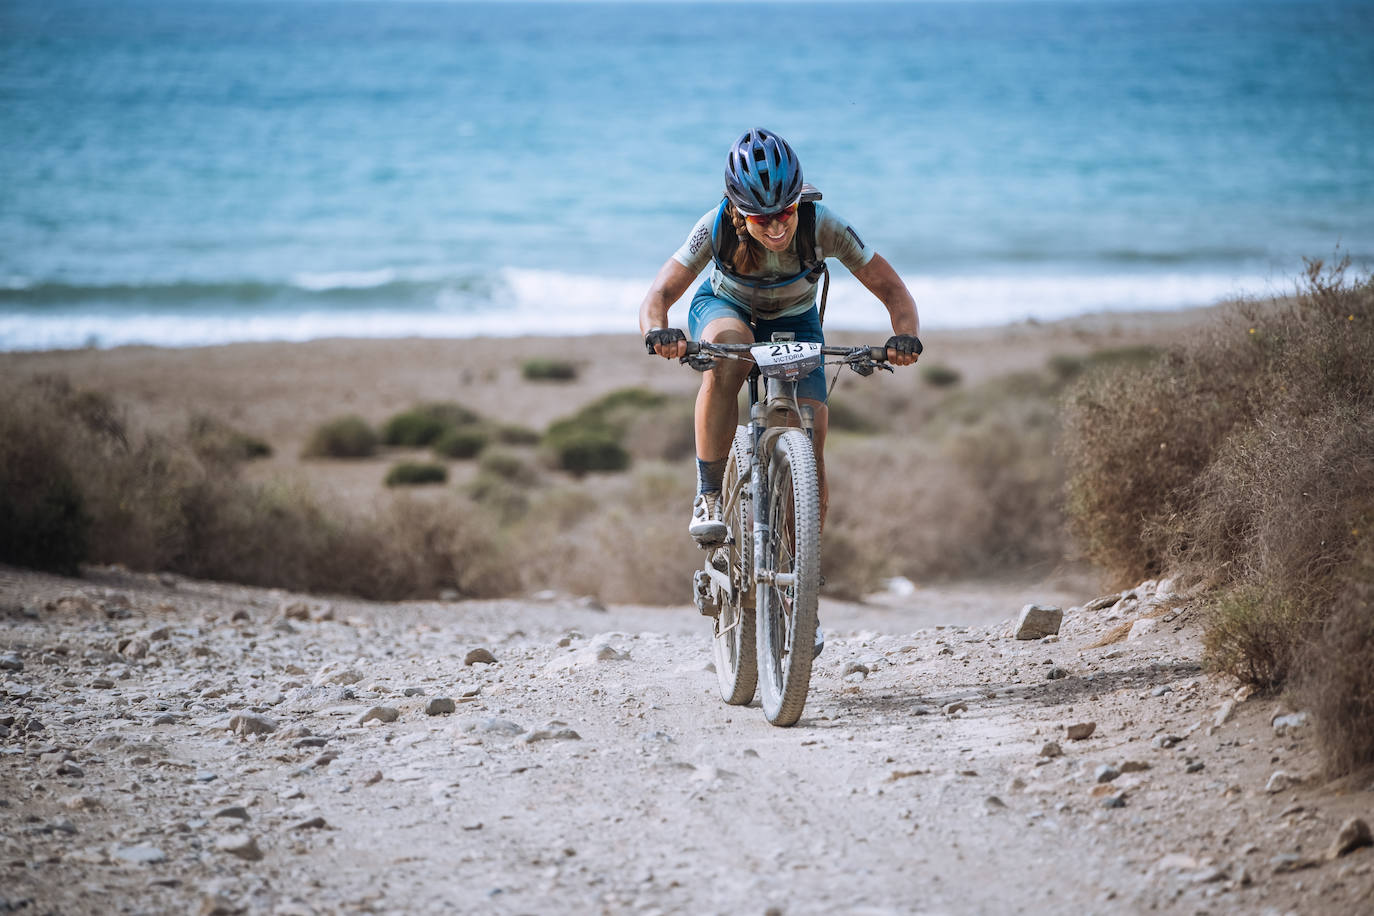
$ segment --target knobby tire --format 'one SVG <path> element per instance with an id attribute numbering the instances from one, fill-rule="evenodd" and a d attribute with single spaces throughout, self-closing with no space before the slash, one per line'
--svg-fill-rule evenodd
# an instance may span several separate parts
<path id="1" fill-rule="evenodd" d="M 769 536 L 764 553 L 765 568 L 776 573 L 795 573 L 796 583 L 785 587 L 760 582 L 757 592 L 757 640 L 760 695 L 765 716 L 773 726 L 791 726 L 800 718 L 807 698 L 812 665 L 817 616 L 819 572 L 820 502 L 815 458 L 810 439 L 801 430 L 788 430 L 775 440 L 767 467 Z"/>
<path id="2" fill-rule="evenodd" d="M 752 584 L 753 525 L 747 484 L 751 430 L 741 425 L 736 432 L 724 475 L 722 495 L 727 502 L 723 507 L 728 533 L 727 543 L 716 550 L 727 552 L 730 574 L 735 586 L 733 598 L 722 594 L 719 613 L 714 622 L 713 655 L 721 698 L 729 705 L 747 705 L 753 700 L 757 684 L 757 664 Z"/>

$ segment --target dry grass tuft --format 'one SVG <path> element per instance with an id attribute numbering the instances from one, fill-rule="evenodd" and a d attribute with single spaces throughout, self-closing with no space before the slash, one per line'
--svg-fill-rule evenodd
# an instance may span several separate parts
<path id="1" fill-rule="evenodd" d="M 1089 644 L 1086 648 L 1101 648 L 1124 641 L 1128 636 L 1134 625 L 1135 621 L 1124 621 L 1113 627 L 1095 641 Z"/>

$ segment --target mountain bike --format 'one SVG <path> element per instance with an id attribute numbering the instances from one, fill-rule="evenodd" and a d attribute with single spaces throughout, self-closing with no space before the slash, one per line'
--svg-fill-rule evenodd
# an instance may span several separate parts
<path id="1" fill-rule="evenodd" d="M 785 727 L 797 723 L 806 702 L 812 668 L 820 575 L 820 493 L 812 439 L 814 417 L 810 406 L 797 402 L 798 381 L 828 361 L 845 365 L 864 376 L 880 369 L 891 371 L 885 347 L 840 347 L 793 340 L 791 335 L 776 334 L 770 342 L 738 345 L 689 340 L 683 362 L 703 372 L 719 359 L 750 360 L 755 364 L 748 375 L 749 423 L 737 427 L 725 469 L 720 508 L 728 532 L 724 543 L 708 547 L 706 562 L 694 575 L 694 603 L 702 614 L 713 618 L 713 654 L 721 697 L 727 704 L 748 705 L 758 689 L 764 714 L 771 724 Z"/>

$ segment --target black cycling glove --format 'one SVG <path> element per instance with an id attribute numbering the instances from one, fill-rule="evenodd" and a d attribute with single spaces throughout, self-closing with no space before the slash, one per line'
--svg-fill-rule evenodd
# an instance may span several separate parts
<path id="1" fill-rule="evenodd" d="M 660 344 L 669 346 L 686 339 L 685 335 L 682 330 L 675 328 L 656 328 L 650 330 L 644 337 L 646 349 L 649 354 L 654 354 L 656 346 Z"/>
<path id="2" fill-rule="evenodd" d="M 916 335 L 897 334 L 890 337 L 885 344 L 886 348 L 895 350 L 904 355 L 910 356 L 915 355 L 919 356 L 923 351 L 923 345 Z"/>

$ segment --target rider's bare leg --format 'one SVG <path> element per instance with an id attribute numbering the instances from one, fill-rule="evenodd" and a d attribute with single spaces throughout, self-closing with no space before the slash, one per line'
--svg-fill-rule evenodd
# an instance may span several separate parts
<path id="1" fill-rule="evenodd" d="M 738 399 L 740 389 L 752 365 L 749 361 L 719 359 L 714 368 L 704 373 L 696 401 L 694 417 L 697 457 L 703 461 L 718 461 L 727 458 L 739 420 Z M 748 325 L 738 319 L 722 317 L 708 323 L 701 336 L 705 340 L 720 343 L 753 343 L 753 337 Z"/>

